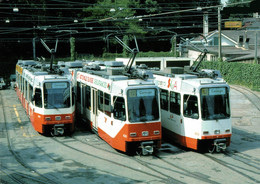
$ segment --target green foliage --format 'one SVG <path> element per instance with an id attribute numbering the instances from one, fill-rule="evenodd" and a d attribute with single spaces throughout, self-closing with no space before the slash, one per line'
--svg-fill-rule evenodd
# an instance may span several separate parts
<path id="1" fill-rule="evenodd" d="M 223 77 L 228 83 L 233 84 L 242 85 L 248 87 L 252 89 L 260 90 L 260 65 L 258 64 L 252 64 L 238 63 L 218 62 L 205 62 L 199 67 L 202 68 L 220 70 L 221 73 Z"/>
<path id="2" fill-rule="evenodd" d="M 150 0 L 146 0 L 145 3 L 145 8 L 147 13 L 154 13 L 158 12 L 159 6 L 157 1 Z"/>
<path id="3" fill-rule="evenodd" d="M 126 57 L 121 53 L 103 53 L 102 57 L 104 61 L 105 60 L 115 60 L 115 58 L 124 57 Z"/>
<path id="4" fill-rule="evenodd" d="M 150 51 L 148 52 L 139 52 L 136 57 L 174 57 L 174 54 L 169 52 L 154 52 Z M 114 59 L 118 57 L 129 57 L 122 53 L 104 53 L 102 57 L 104 58 L 113 59 Z"/>
<path id="5" fill-rule="evenodd" d="M 147 52 L 139 52 L 137 55 L 137 57 L 174 57 L 174 54 L 170 52 L 154 52 L 151 51 Z"/>
<path id="6" fill-rule="evenodd" d="M 119 29 L 123 29 L 128 33 L 141 34 L 145 33 L 145 32 L 138 23 L 139 20 L 134 17 L 136 13 L 135 9 L 139 9 L 139 2 L 136 0 L 122 0 L 118 1 L 110 0 L 98 0 L 97 3 L 84 9 L 85 12 L 89 14 L 90 15 L 83 20 L 88 21 L 94 21 L 92 20 L 98 21 L 99 24 Z"/>

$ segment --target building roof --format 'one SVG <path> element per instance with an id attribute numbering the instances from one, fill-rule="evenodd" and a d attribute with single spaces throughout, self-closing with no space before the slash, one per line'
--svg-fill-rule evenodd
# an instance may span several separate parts
<path id="1" fill-rule="evenodd" d="M 254 29 L 250 30 L 222 30 L 222 36 L 238 44 L 238 42 L 239 36 L 243 36 L 244 41 L 246 39 L 244 38 L 249 38 L 249 45 L 255 45 L 256 32 L 257 34 L 259 31 L 259 33 L 257 37 L 257 42 L 260 43 L 260 33 L 260 29 Z M 213 37 L 217 35 L 218 37 L 218 30 L 214 30 L 216 31 L 209 32 L 209 33 L 206 37 L 207 40 L 209 40 Z M 192 39 L 191 42 L 201 42 L 203 41 L 205 37 L 201 36 L 199 36 Z"/>
<path id="2" fill-rule="evenodd" d="M 223 30 L 222 33 L 222 39 L 224 38 L 229 40 L 236 44 L 232 45 L 229 46 L 227 45 L 222 45 L 222 56 L 223 56 L 227 59 L 226 61 L 235 62 L 233 61 L 253 60 L 255 57 L 255 48 L 256 30 Z M 218 45 L 212 46 L 208 46 L 196 45 L 197 49 L 191 46 L 186 47 L 190 50 L 195 50 L 195 51 L 207 49 L 210 54 L 214 54 L 217 55 L 218 53 Z M 242 47 L 238 47 L 239 43 L 239 37 L 243 35 L 243 41 L 242 46 L 246 39 L 247 38 L 249 38 L 248 46 L 248 50 Z M 205 38 L 208 40 L 212 39 L 213 37 L 217 35 L 218 37 L 218 30 L 209 33 L 207 37 Z M 200 36 L 195 38 L 190 42 L 202 42 L 204 39 L 204 37 Z M 257 53 L 259 59 L 260 57 L 260 46 L 257 47 Z M 257 42 L 258 44 L 259 45 L 260 41 L 260 31 L 258 36 L 257 34 Z"/>

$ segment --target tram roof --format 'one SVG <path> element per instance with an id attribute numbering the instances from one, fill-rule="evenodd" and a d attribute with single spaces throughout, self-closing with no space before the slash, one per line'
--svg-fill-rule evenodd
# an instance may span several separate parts
<path id="1" fill-rule="evenodd" d="M 223 79 L 219 79 L 203 78 L 193 78 L 195 79 L 185 80 L 183 82 L 191 85 L 195 87 L 197 87 L 207 85 L 215 85 L 222 84 L 226 84 L 226 83 Z"/>
<path id="2" fill-rule="evenodd" d="M 28 66 L 33 66 L 37 65 L 38 62 L 37 62 L 33 60 L 18 60 L 17 64 L 19 65 Z"/>

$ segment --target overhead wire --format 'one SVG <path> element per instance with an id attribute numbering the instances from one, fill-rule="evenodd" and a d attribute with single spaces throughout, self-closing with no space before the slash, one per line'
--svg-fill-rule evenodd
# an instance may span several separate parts
<path id="1" fill-rule="evenodd" d="M 135 19 L 137 18 L 148 19 L 151 21 L 149 23 L 160 25 L 161 24 L 156 21 L 153 22 L 152 20 L 159 20 L 173 18 L 177 18 L 177 16 L 170 16 L 168 15 L 176 14 L 180 13 L 187 12 L 197 11 L 197 8 L 193 8 L 191 9 L 187 9 L 175 11 L 158 13 L 156 14 L 143 15 L 134 17 L 129 17 Z M 84 22 L 75 23 L 57 24 L 51 25 L 48 27 L 45 28 L 50 29 L 55 29 L 64 28 L 68 26 L 75 27 L 73 26 L 80 25 L 84 25 L 96 23 L 99 21 L 96 19 L 92 19 L 92 20 Z M 77 4 L 73 1 L 61 0 L 52 0 L 52 1 L 65 3 L 70 3 L 74 5 Z M 216 6 L 202 7 L 202 9 L 207 9 L 219 7 L 219 5 Z M 49 18 L 48 21 L 52 21 L 55 22 L 55 20 L 51 20 L 52 16 L 48 16 L 44 15 L 43 18 Z M 7 34 L 14 33 L 16 32 L 12 30 L 8 32 L 4 32 L 0 33 L 1 34 Z M 66 20 L 70 21 L 69 17 L 63 17 L 62 15 L 61 19 L 67 19 L 63 21 L 66 22 Z M 189 17 L 201 16 L 202 15 L 185 15 Z M 81 3 L 81 5 L 89 5 L 92 3 Z M 194 28 L 194 26 L 192 25 L 191 26 L 187 26 L 184 28 Z M 26 30 L 25 27 L 23 31 L 28 31 L 33 29 L 31 28 L 29 28 Z M 120 21 L 124 19 L 122 18 L 123 19 L 111 20 L 108 21 Z M 191 23 L 190 21 L 186 21 L 182 24 L 187 24 Z M 12 21 L 28 21 L 26 20 L 15 20 L 15 19 Z M 236 4 L 244 4 L 245 2 L 243 3 L 233 3 L 233 5 Z M 163 15 L 167 15 L 167 17 L 160 17 Z M 210 13 L 210 15 L 215 15 L 217 14 Z M 178 27 L 171 27 L 173 28 L 178 29 Z M 182 18 L 185 18 L 185 16 L 182 16 Z M 56 21 L 63 22 L 59 20 L 58 20 Z M 196 22 L 192 21 L 194 22 L 192 23 L 198 23 Z M 15 13 L 11 14 L 14 15 L 15 15 Z M 166 23 L 170 23 L 168 22 L 163 22 Z M 42 20 L 38 20 L 39 22 Z M 38 17 L 41 18 L 41 16 Z M 19 30 L 16 31 L 19 32 Z M 79 20 L 82 21 L 84 20 Z M 184 27 L 183 25 L 182 28 Z M 200 26 L 195 26 L 198 27 Z"/>

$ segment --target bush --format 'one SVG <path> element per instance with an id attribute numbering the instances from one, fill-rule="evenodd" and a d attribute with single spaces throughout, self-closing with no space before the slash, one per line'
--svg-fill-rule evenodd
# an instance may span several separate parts
<path id="1" fill-rule="evenodd" d="M 233 84 L 242 85 L 259 91 L 260 89 L 260 65 L 258 64 L 252 64 L 238 63 L 218 62 L 203 62 L 200 67 L 201 68 L 213 69 L 218 70 L 220 71 L 223 77 L 229 84 Z"/>
<path id="2" fill-rule="evenodd" d="M 174 54 L 170 52 L 154 52 L 151 51 L 147 52 L 141 52 L 137 53 L 136 57 L 174 57 Z M 130 53 L 127 53 L 127 56 L 122 53 L 103 53 L 102 57 L 105 58 L 114 59 L 118 57 L 130 57 Z"/>

